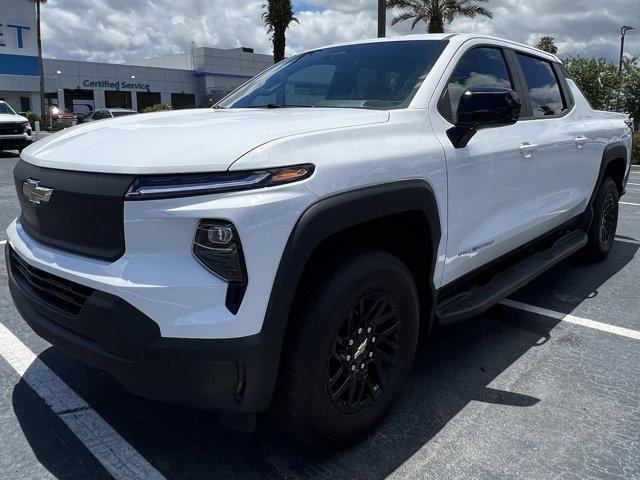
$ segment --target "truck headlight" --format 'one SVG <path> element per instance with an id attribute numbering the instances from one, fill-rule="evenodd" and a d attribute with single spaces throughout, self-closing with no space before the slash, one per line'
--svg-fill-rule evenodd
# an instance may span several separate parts
<path id="1" fill-rule="evenodd" d="M 315 167 L 309 164 L 250 171 L 223 172 L 207 174 L 165 175 L 142 177 L 135 180 L 126 195 L 126 200 L 149 200 L 210 194 L 270 187 L 300 181 L 310 177 L 313 173 Z"/>
<path id="2" fill-rule="evenodd" d="M 235 315 L 238 311 L 248 284 L 248 279 L 241 242 L 235 227 L 230 222 L 215 220 L 201 220 L 197 227 L 193 245 L 193 253 L 197 260 L 206 268 L 229 283 L 226 298 L 226 307 Z"/>

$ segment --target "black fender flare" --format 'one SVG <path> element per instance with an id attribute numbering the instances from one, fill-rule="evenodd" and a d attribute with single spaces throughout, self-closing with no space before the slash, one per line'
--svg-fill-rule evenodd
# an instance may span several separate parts
<path id="1" fill-rule="evenodd" d="M 263 324 L 264 329 L 280 328 L 284 334 L 298 285 L 308 261 L 316 248 L 327 238 L 348 228 L 362 223 L 398 213 L 419 211 L 424 214 L 428 222 L 431 246 L 433 253 L 428 278 L 435 298 L 435 289 L 433 281 L 439 243 L 441 238 L 441 226 L 437 200 L 434 190 L 428 182 L 421 180 L 408 180 L 362 188 L 334 195 L 318 201 L 304 211 L 295 225 L 286 245 L 275 277 Z"/>
<path id="2" fill-rule="evenodd" d="M 627 147 L 623 142 L 618 142 L 607 145 L 604 150 L 598 179 L 600 183 L 604 179 L 602 178 L 609 163 L 620 158 L 624 159 L 625 163 L 628 163 L 629 153 Z M 625 176 L 625 180 L 628 173 L 626 171 Z"/>
<path id="3" fill-rule="evenodd" d="M 623 158 L 627 164 L 628 160 L 628 150 L 626 145 L 621 142 L 616 142 L 610 144 L 605 147 L 600 164 L 600 168 L 593 190 L 583 217 L 583 227 L 587 232 L 590 227 L 594 215 L 593 208 L 593 204 L 599 188 L 604 178 L 605 173 L 609 164 L 613 161 Z M 629 172 L 627 172 L 623 181 L 623 186 L 628 177 Z"/>

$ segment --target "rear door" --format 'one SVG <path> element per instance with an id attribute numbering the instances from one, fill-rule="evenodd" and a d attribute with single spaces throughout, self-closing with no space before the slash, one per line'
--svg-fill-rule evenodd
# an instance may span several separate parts
<path id="1" fill-rule="evenodd" d="M 593 186 L 592 169 L 585 147 L 588 141 L 586 128 L 577 110 L 559 65 L 550 61 L 523 53 L 517 52 L 515 56 L 525 85 L 525 95 L 530 106 L 527 116 L 521 120 L 535 128 L 537 146 L 531 159 L 537 186 L 539 226 L 540 234 L 558 226 L 584 211 Z"/>
<path id="2" fill-rule="evenodd" d="M 517 91 L 521 89 L 518 74 L 507 61 L 508 51 L 493 45 L 478 44 L 457 53 L 439 88 L 438 112 L 431 115 L 434 130 L 445 150 L 448 179 L 448 223 L 446 255 L 442 285 L 446 284 L 518 247 L 534 237 L 537 220 L 536 205 L 536 183 L 533 165 L 530 158 L 536 138 L 534 128 L 530 122 L 518 122 L 512 125 L 480 130 L 463 150 L 454 148 L 445 133 L 453 126 L 459 98 L 470 87 L 497 87 L 510 88 Z"/>

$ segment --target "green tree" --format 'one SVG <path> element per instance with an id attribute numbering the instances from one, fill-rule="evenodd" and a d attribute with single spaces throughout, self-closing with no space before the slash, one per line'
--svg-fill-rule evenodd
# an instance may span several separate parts
<path id="1" fill-rule="evenodd" d="M 621 109 L 630 114 L 635 119 L 636 123 L 640 122 L 640 67 L 637 63 L 637 57 L 630 59 L 625 59 L 623 66 L 622 83 L 620 98 L 620 103 Z"/>
<path id="2" fill-rule="evenodd" d="M 493 13 L 481 4 L 487 4 L 489 0 L 387 0 L 387 8 L 392 9 L 396 9 L 401 12 L 394 17 L 391 23 L 393 25 L 403 21 L 412 20 L 411 29 L 413 30 L 419 22 L 423 22 L 427 24 L 427 29 L 429 33 L 445 33 L 445 23 L 449 23 L 458 17 L 474 18 L 477 16 L 483 16 L 489 18 L 493 18 Z"/>
<path id="3" fill-rule="evenodd" d="M 277 63 L 285 58 L 286 36 L 286 30 L 292 22 L 299 22 L 294 16 L 293 8 L 291 0 L 268 0 L 268 3 L 262 6 L 264 11 L 262 17 L 268 29 L 268 33 L 272 33 L 273 50 L 274 62 Z"/>
<path id="4" fill-rule="evenodd" d="M 550 53 L 554 55 L 557 54 L 558 50 L 553 37 L 549 36 L 543 36 L 538 42 L 535 47 L 546 52 Z"/>
<path id="5" fill-rule="evenodd" d="M 572 77 L 580 87 L 594 108 L 599 109 L 606 110 L 613 106 L 616 102 L 622 89 L 624 76 L 619 76 L 617 66 L 604 58 L 587 58 L 576 56 L 565 60 L 566 67 Z"/>
<path id="6" fill-rule="evenodd" d="M 44 117 L 45 111 L 45 100 L 44 77 L 42 47 L 41 24 L 41 4 L 45 4 L 48 0 L 32 0 L 36 3 L 37 21 L 37 37 L 38 59 L 39 63 L 40 85 L 40 107 L 41 111 L 40 114 Z"/>

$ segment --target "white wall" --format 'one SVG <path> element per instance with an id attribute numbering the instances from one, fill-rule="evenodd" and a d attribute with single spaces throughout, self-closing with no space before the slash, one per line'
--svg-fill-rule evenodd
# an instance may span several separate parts
<path id="1" fill-rule="evenodd" d="M 31 0 L 0 0 L 0 35 L 0 54 L 6 54 L 32 56 L 37 56 L 36 15 L 35 2 Z M 23 43 L 21 48 L 18 43 L 18 31 L 20 29 Z M 14 25 L 27 28 L 21 29 L 14 28 L 7 25 Z"/>

